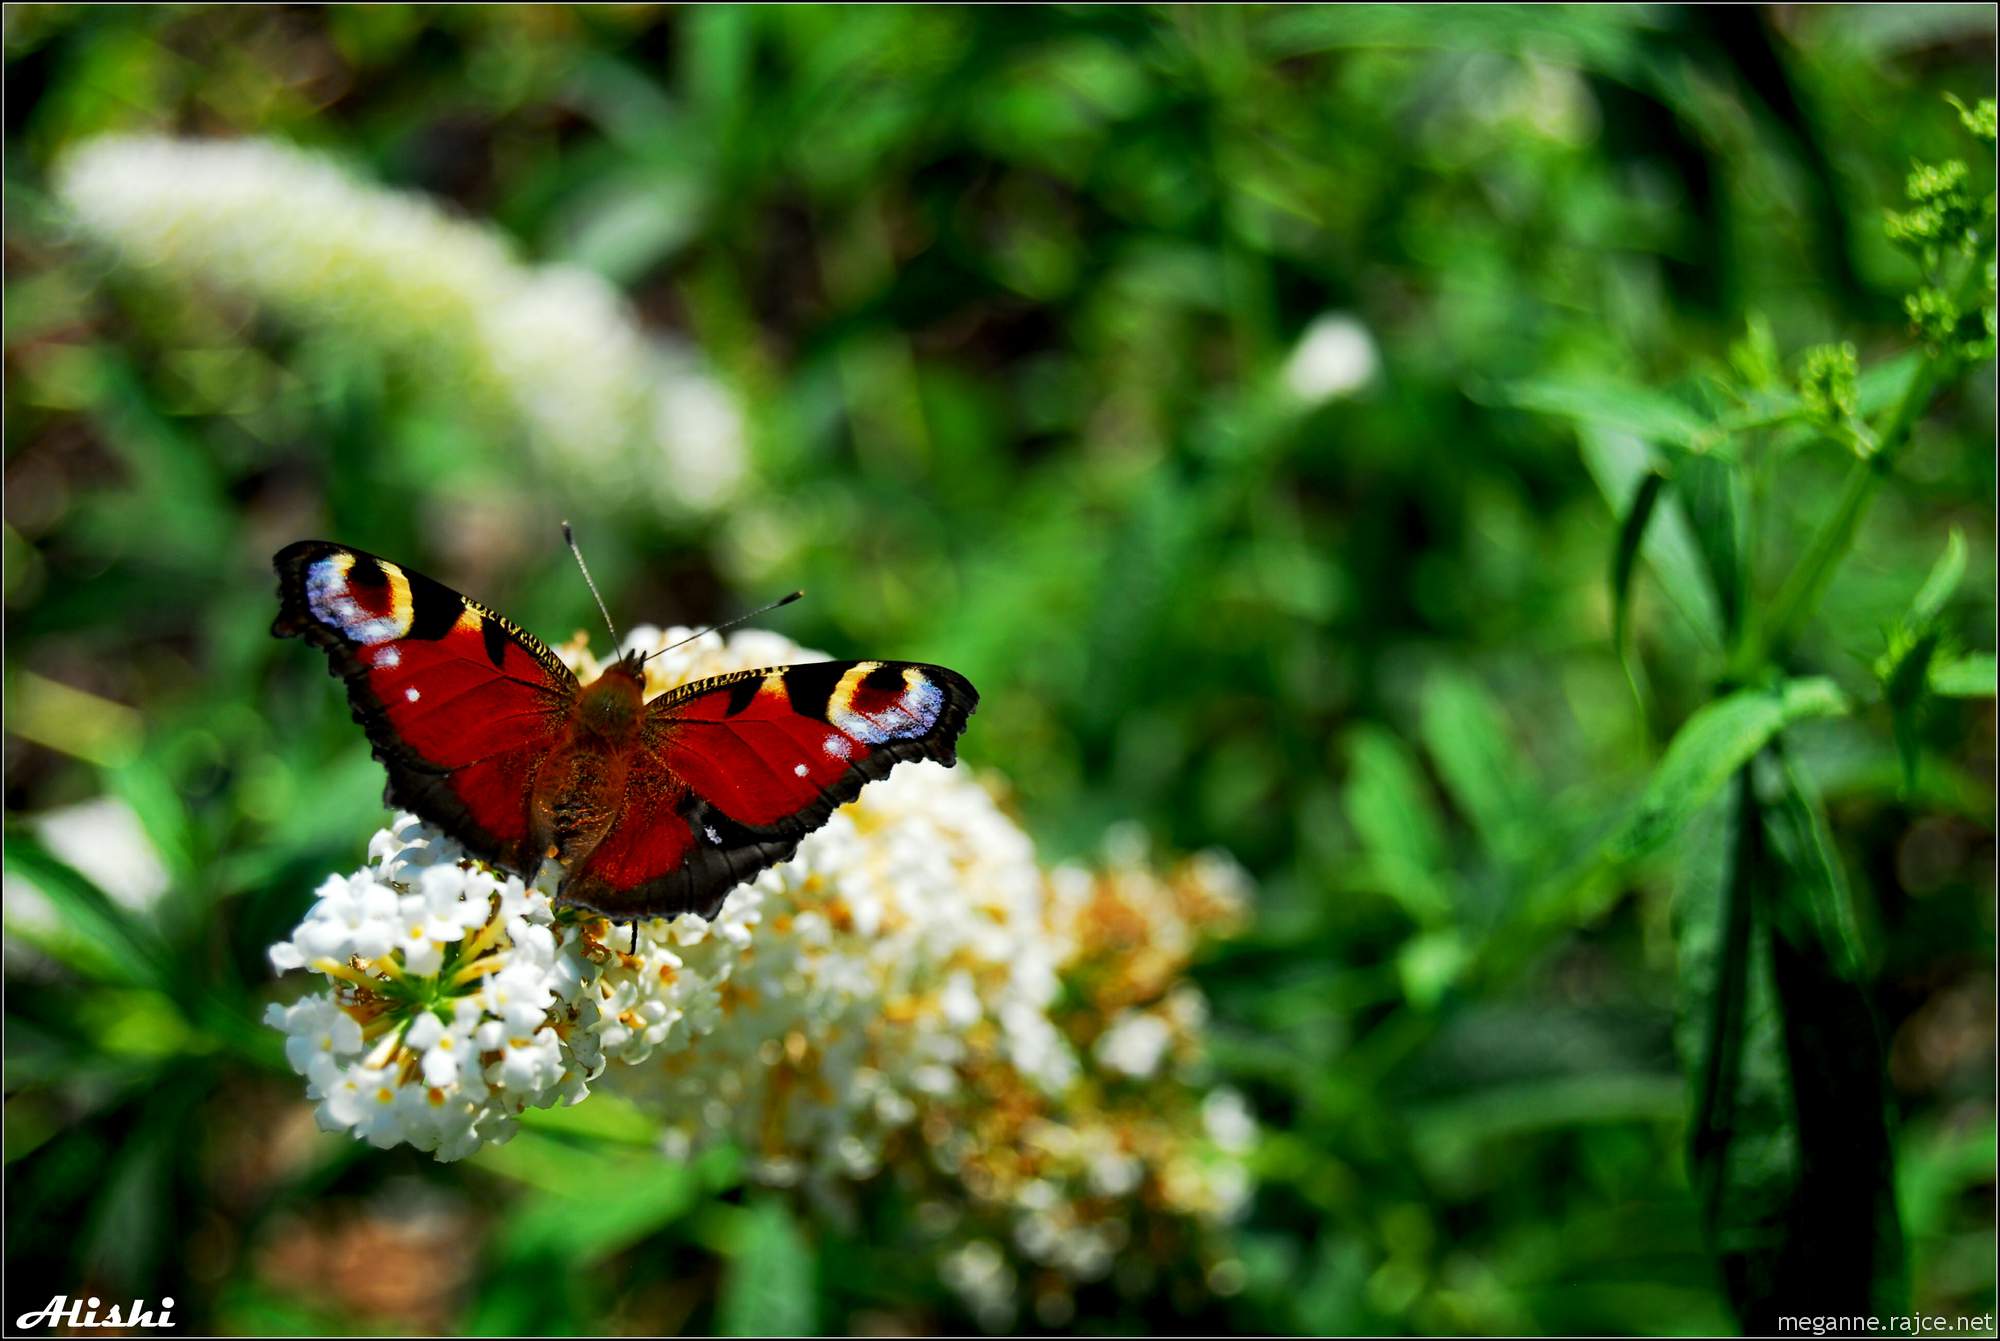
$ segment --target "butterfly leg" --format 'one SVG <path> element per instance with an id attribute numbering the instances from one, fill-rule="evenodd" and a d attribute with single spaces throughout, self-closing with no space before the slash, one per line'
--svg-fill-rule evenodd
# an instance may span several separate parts
<path id="1" fill-rule="evenodd" d="M 637 929 L 638 919 L 634 918 L 630 923 L 631 933 L 631 948 L 630 953 L 636 956 L 637 940 Z"/>

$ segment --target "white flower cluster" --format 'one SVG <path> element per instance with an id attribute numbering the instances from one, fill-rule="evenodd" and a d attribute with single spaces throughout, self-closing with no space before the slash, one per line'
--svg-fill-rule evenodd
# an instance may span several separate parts
<path id="1" fill-rule="evenodd" d="M 1230 1219 L 1249 1195 L 1243 1158 L 1256 1129 L 1239 1097 L 1204 1086 L 1199 1053 L 1206 1006 L 1182 975 L 1200 936 L 1240 916 L 1245 882 L 1232 862 L 1209 855 L 1157 877 L 1134 842 L 1115 841 L 1106 870 L 1041 869 L 1030 841 L 967 770 L 906 763 L 805 839 L 796 856 L 732 891 L 715 922 L 692 916 L 613 929 L 595 916 L 551 913 L 554 863 L 530 887 L 463 860 L 455 845 L 406 818 L 377 839 L 367 871 L 329 882 L 294 938 L 272 949 L 276 966 L 326 973 L 333 990 L 271 1013 L 327 1124 L 384 1145 L 403 1139 L 449 1159 L 501 1138 L 524 1106 L 582 1098 L 587 1084 L 615 1087 L 661 1120 L 670 1157 L 726 1142 L 746 1151 L 755 1178 L 838 1203 L 849 1183 L 891 1169 L 931 1205 L 954 1206 L 941 1271 L 986 1326 L 1006 1326 L 1019 1279 L 1037 1280 L 1036 1314 L 1054 1326 L 1069 1306 L 1065 1284 L 1104 1279 L 1133 1238 L 1135 1205 L 1201 1224 Z M 726 640 L 711 633 L 647 662 L 649 695 L 694 678 L 814 658 L 783 638 L 748 631 Z M 580 637 L 559 652 L 586 681 L 598 670 Z M 626 645 L 658 650 L 686 632 L 640 629 Z M 1002 1243 L 1028 1264 L 1017 1273 Z"/>
<path id="2" fill-rule="evenodd" d="M 330 876 L 294 936 L 271 947 L 270 958 L 279 971 L 308 968 L 327 976 L 328 991 L 267 1009 L 266 1022 L 285 1032 L 287 1061 L 306 1079 L 323 1130 L 348 1130 L 380 1147 L 406 1143 L 450 1161 L 511 1137 L 519 1112 L 581 1098 L 602 1061 L 591 1027 L 599 1018 L 583 1001 L 589 962 L 557 935 L 548 894 L 466 860 L 453 842 L 406 814 L 372 840 L 369 866 L 351 876 Z"/>
<path id="3" fill-rule="evenodd" d="M 268 140 L 208 141 L 121 135 L 88 141 L 59 165 L 56 192 L 88 233 L 177 280 L 215 283 L 269 305 L 302 325 L 336 329 L 417 362 L 478 398 L 510 405 L 534 445 L 573 477 L 653 490 L 651 503 L 701 509 L 730 494 L 744 472 L 743 431 L 735 404 L 685 349 L 647 338 L 614 288 L 595 273 L 569 266 L 526 267 L 499 233 L 451 216 L 424 197 L 360 183 L 325 158 Z M 575 470 L 620 449 L 630 453 L 620 469 Z"/>

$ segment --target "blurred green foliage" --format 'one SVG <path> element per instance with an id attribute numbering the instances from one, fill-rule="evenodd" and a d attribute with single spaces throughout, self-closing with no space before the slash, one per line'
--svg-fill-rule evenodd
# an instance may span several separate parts
<path id="1" fill-rule="evenodd" d="M 335 536 L 447 578 L 552 639 L 596 622 L 555 534 L 581 493 L 391 356 L 116 268 L 76 237 L 49 185 L 64 150 L 114 129 L 287 138 L 496 224 L 532 257 L 594 268 L 704 353 L 745 406 L 754 484 L 710 518 L 576 514 L 606 598 L 623 621 L 694 622 L 805 584 L 782 628 L 836 655 L 917 655 L 964 670 L 986 696 L 963 755 L 999 775 L 1049 854 L 1083 853 L 1128 818 L 1168 849 L 1226 846 L 1261 882 L 1252 927 L 1203 963 L 1218 1075 L 1246 1089 L 1264 1126 L 1255 1203 L 1205 1290 L 1084 1294 L 1076 1326 L 1096 1330 L 1702 1332 L 1734 1324 L 1704 1225 L 1731 1220 L 1690 1170 L 1715 1137 L 1884 1103 L 1912 1307 L 1950 1315 L 1994 1308 L 1994 393 L 1990 363 L 1937 376 L 1815 590 L 1794 590 L 1800 559 L 1849 505 L 1854 447 L 1925 377 L 1920 265 L 1884 232 L 1915 164 L 1986 157 L 1942 97 L 1977 101 L 1995 81 L 1990 10 L 1948 5 L 1808 8 L 337 8 L 9 6 L 6 21 L 6 784 L 10 944 L 6 1055 L 8 1279 L 175 1298 L 183 1324 L 207 1330 L 772 1331 L 969 1325 L 903 1239 L 909 1209 L 873 1198 L 858 1225 L 819 1224 L 745 1190 L 731 1158 L 672 1167 L 645 1153 L 645 1120 L 585 1105 L 460 1168 L 317 1136 L 258 1009 L 273 989 L 264 954 L 327 872 L 351 868 L 379 814 L 380 774 L 316 663 L 269 639 L 271 551 L 304 534 Z M 1704 1038 L 1696 983 L 1736 954 L 1746 1000 L 1818 991 L 1882 1041 L 1853 1106 L 1750 1069 L 1725 1128 L 1675 1064 L 1675 1018 Z M 160 857 L 166 892 L 136 912 L 51 854 L 34 817 L 104 793 L 128 803 Z M 1727 927 L 1730 887 L 1838 890 L 1841 934 L 1756 921 L 1758 941 L 1845 948 L 1792 961 Z M 1346 395 L 1301 395 L 1302 338 L 1328 313 L 1359 323 L 1376 366 Z M 16 881 L 33 883 L 59 917 L 17 917 Z M 1742 1057 L 1783 1057 L 1756 1009 Z M 1775 610 L 1784 638 L 1744 641 Z"/>

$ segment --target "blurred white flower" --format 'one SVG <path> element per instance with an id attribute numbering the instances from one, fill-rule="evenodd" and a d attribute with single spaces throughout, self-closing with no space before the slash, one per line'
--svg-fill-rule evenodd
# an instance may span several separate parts
<path id="1" fill-rule="evenodd" d="M 34 830 L 50 853 L 79 872 L 118 903 L 132 911 L 145 912 L 168 890 L 169 875 L 136 813 L 121 799 L 105 796 L 41 814 L 33 822 Z"/>
<path id="2" fill-rule="evenodd" d="M 1375 342 L 1366 327 L 1351 315 L 1327 312 L 1314 320 L 1303 333 L 1281 372 L 1284 384 L 1293 395 L 1311 405 L 1355 392 L 1374 380 L 1379 362 Z"/>
<path id="3" fill-rule="evenodd" d="M 1257 1134 L 1257 1125 L 1242 1095 L 1233 1089 L 1219 1088 L 1209 1093 L 1202 1103 L 1202 1117 L 1205 1130 L 1220 1150 L 1233 1154 L 1245 1154 L 1254 1144 Z"/>
<path id="4" fill-rule="evenodd" d="M 1014 1270 L 1000 1249 L 987 1239 L 973 1239 L 947 1254 L 941 1264 L 940 1274 L 946 1285 L 961 1297 L 968 1309 L 988 1331 L 999 1332 L 1010 1326 L 1016 1314 L 1016 1278 Z"/>
<path id="5" fill-rule="evenodd" d="M 1116 1019 L 1098 1039 L 1094 1052 L 1098 1061 L 1113 1070 L 1135 1078 L 1147 1078 L 1157 1071 L 1172 1040 L 1172 1033 L 1166 1021 L 1151 1013 L 1127 1012 Z"/>
<path id="6" fill-rule="evenodd" d="M 358 182 L 330 160 L 274 141 L 105 136 L 75 149 L 57 168 L 56 191 L 88 233 L 180 282 L 209 282 L 245 294 L 306 327 L 330 327 L 393 352 L 437 377 L 460 401 L 509 405 L 533 444 L 564 477 L 608 495 L 700 510 L 719 503 L 744 472 L 743 430 L 735 403 L 684 348 L 648 338 L 615 288 L 594 273 L 570 266 L 527 267 L 497 230 L 457 218 L 422 196 Z"/>

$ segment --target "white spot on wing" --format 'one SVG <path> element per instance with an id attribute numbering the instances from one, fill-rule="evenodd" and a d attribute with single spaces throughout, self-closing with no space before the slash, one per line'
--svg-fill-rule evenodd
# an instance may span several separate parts
<path id="1" fill-rule="evenodd" d="M 846 759 L 852 754 L 852 742 L 842 735 L 832 734 L 824 739 L 822 747 L 825 753 L 836 759 Z"/>
<path id="2" fill-rule="evenodd" d="M 372 663 L 375 667 L 384 669 L 397 667 L 400 663 L 400 651 L 394 645 L 380 647 L 373 655 Z"/>
<path id="3" fill-rule="evenodd" d="M 420 693 L 416 688 L 410 687 L 405 690 L 405 696 L 408 701 L 414 703 L 420 699 Z"/>
<path id="4" fill-rule="evenodd" d="M 718 846 L 722 845 L 722 837 L 714 827 L 705 825 L 704 832 L 710 842 Z"/>
<path id="5" fill-rule="evenodd" d="M 802 763 L 795 766 L 793 770 L 796 776 L 803 778 L 808 775 L 808 769 L 806 765 Z"/>

